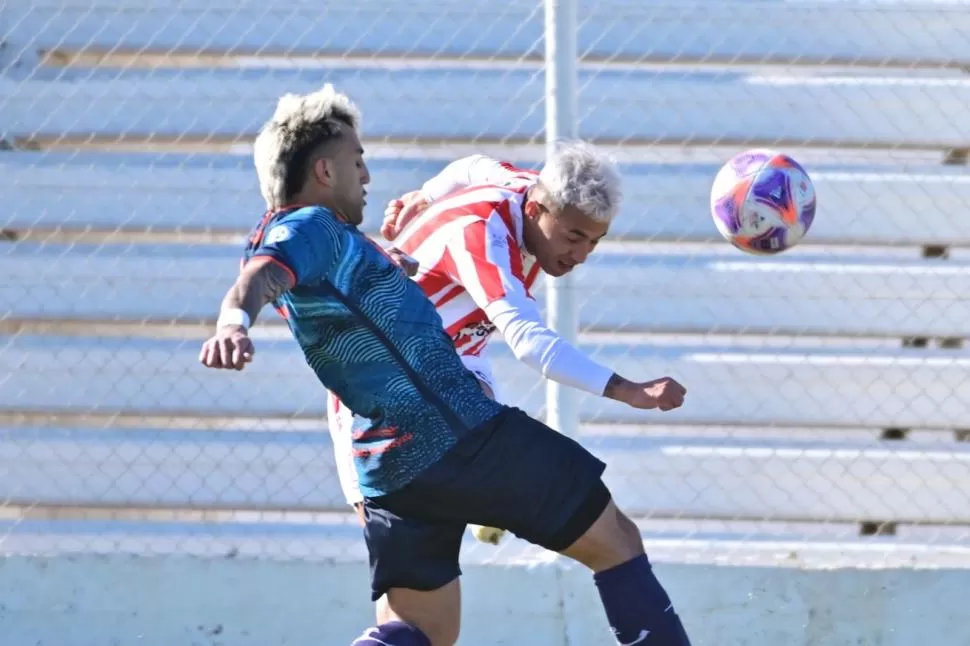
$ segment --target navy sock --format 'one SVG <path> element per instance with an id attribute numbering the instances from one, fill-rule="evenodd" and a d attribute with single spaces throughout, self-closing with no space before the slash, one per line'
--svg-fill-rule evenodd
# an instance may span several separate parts
<path id="1" fill-rule="evenodd" d="M 667 594 L 655 576 L 646 555 L 641 555 L 624 563 L 593 575 L 609 622 L 619 644 L 629 646 L 689 646 L 690 642 Z"/>
<path id="2" fill-rule="evenodd" d="M 429 638 L 417 628 L 401 621 L 391 621 L 368 629 L 350 645 L 353 646 L 432 646 Z"/>

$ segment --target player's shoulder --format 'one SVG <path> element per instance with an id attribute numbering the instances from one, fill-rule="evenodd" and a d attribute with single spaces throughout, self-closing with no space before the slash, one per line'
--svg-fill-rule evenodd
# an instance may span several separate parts
<path id="1" fill-rule="evenodd" d="M 504 230 L 513 233 L 519 228 L 526 194 L 529 188 L 535 184 L 535 178 L 511 178 L 501 183 L 486 184 L 469 187 L 450 195 L 434 205 L 446 220 L 454 220 L 459 213 L 465 226 L 482 227 Z"/>
<path id="2" fill-rule="evenodd" d="M 338 233 L 340 229 L 344 228 L 343 221 L 329 208 L 318 205 L 308 205 L 287 209 L 272 219 L 267 230 L 267 243 L 272 242 L 271 237 L 277 237 L 281 241 L 301 230 L 311 229 L 315 231 L 325 230 L 329 232 Z"/>
<path id="3" fill-rule="evenodd" d="M 504 203 L 521 200 L 522 196 L 535 182 L 534 178 L 518 177 L 494 183 L 474 185 L 455 191 L 434 204 L 441 210 L 454 210 L 472 212 L 488 217 L 492 211 L 488 207 L 494 208 Z"/>
<path id="4" fill-rule="evenodd" d="M 521 179 L 537 179 L 539 175 L 539 170 L 530 169 L 519 167 L 507 161 L 497 160 L 497 163 L 506 170 Z"/>
<path id="5" fill-rule="evenodd" d="M 463 240 L 477 231 L 487 230 L 496 235 L 516 234 L 521 225 L 521 204 L 525 190 L 535 182 L 523 184 L 520 180 L 509 185 L 491 184 L 479 184 L 457 190 L 435 201 L 410 225 L 400 234 L 398 240 L 400 248 L 406 251 L 415 249 L 429 239 Z"/>
<path id="6" fill-rule="evenodd" d="M 304 221 L 316 221 L 325 224 L 331 224 L 338 225 L 343 221 L 330 209 L 321 205 L 301 205 L 287 209 L 277 217 L 275 221 L 279 223 L 287 222 L 292 223 Z"/>

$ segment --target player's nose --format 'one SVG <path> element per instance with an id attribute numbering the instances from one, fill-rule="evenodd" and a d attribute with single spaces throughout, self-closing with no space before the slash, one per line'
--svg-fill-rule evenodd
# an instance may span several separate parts
<path id="1" fill-rule="evenodd" d="M 580 245 L 572 248 L 570 255 L 571 259 L 575 265 L 584 263 L 588 258 L 590 251 L 586 245 Z"/>

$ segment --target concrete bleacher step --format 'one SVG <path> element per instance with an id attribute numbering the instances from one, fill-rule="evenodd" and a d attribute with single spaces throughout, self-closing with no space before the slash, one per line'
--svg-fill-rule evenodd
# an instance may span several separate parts
<path id="1" fill-rule="evenodd" d="M 905 448 L 873 442 L 825 441 L 824 436 L 812 441 L 711 440 L 686 437 L 646 438 L 579 438 L 608 464 L 607 480 L 619 503 L 632 514 L 661 518 L 711 518 L 849 522 L 871 519 L 900 522 L 970 522 L 970 495 L 951 484 L 970 473 L 970 448 L 959 446 Z M 21 428 L 0 430 L 0 495 L 19 505 L 319 511 L 344 509 L 328 433 L 134 430 Z"/>
<path id="2" fill-rule="evenodd" d="M 346 519 L 329 517 L 314 523 L 255 521 L 204 523 L 161 521 L 144 522 L 117 520 L 0 520 L 4 551 L 8 555 L 108 555 L 127 554 L 152 557 L 186 556 L 311 561 L 321 559 L 333 562 L 366 562 L 367 554 L 360 528 Z M 908 529 L 920 530 L 921 526 L 901 526 L 901 536 L 859 537 L 847 532 L 826 532 L 832 523 L 807 525 L 792 533 L 775 534 L 768 523 L 759 523 L 762 533 L 736 534 L 729 530 L 699 533 L 690 528 L 703 524 L 685 520 L 683 528 L 675 532 L 643 530 L 642 535 L 652 562 L 742 564 L 750 567 L 795 566 L 829 569 L 834 567 L 875 568 L 900 567 L 963 567 L 969 554 L 964 526 L 928 525 L 931 535 L 911 538 Z M 466 532 L 461 557 L 462 564 L 519 565 L 549 563 L 551 555 L 523 541 L 508 536 L 498 548 L 478 543 Z M 361 573 L 360 585 L 366 584 L 366 575 Z"/>
<path id="3" fill-rule="evenodd" d="M 209 231 L 247 233 L 264 209 L 250 157 L 219 156 L 81 155 L 18 152 L 0 154 L 0 193 L 6 196 L 0 211 L 0 228 L 21 230 L 86 229 L 138 231 L 147 230 Z M 857 166 L 845 164 L 805 164 L 818 192 L 818 213 L 812 229 L 802 244 L 855 244 L 970 245 L 970 219 L 956 216 L 970 200 L 970 173 L 965 168 L 933 166 Z M 620 164 L 625 181 L 624 209 L 610 231 L 611 239 L 722 242 L 709 215 L 710 188 L 719 166 L 715 164 Z M 447 164 L 441 161 L 387 159 L 379 157 L 368 159 L 372 176 L 363 230 L 375 232 L 387 201 L 419 186 Z M 522 161 L 521 166 L 533 168 L 539 165 Z"/>
<path id="4" fill-rule="evenodd" d="M 964 429 L 970 413 L 970 387 L 965 378 L 970 356 L 965 350 L 820 347 L 750 348 L 708 343 L 699 345 L 642 342 L 634 346 L 581 343 L 579 347 L 628 378 L 646 380 L 668 375 L 680 380 L 690 392 L 683 408 L 666 413 L 639 411 L 603 398 L 577 392 L 578 409 L 583 422 L 739 425 L 862 426 L 873 428 L 917 428 Z M 326 396 L 293 340 L 259 340 L 255 360 L 244 372 L 208 370 L 198 363 L 199 341 L 25 335 L 0 337 L 0 374 L 11 375 L 0 383 L 0 413 L 206 415 L 250 417 L 265 416 L 323 418 Z M 502 400 L 541 417 L 544 409 L 544 384 L 535 371 L 515 359 L 503 345 L 495 347 L 491 357 Z"/>
<path id="5" fill-rule="evenodd" d="M 541 141 L 544 135 L 544 79 L 533 71 L 460 69 L 445 70 L 217 70 L 100 70 L 26 78 L 0 78 L 0 93 L 10 97 L 0 105 L 0 118 L 10 139 L 107 137 L 182 141 L 251 138 L 274 110 L 278 97 L 287 92 L 305 93 L 331 82 L 354 98 L 365 115 L 364 131 L 368 137 L 421 141 Z M 579 72 L 579 136 L 599 142 L 699 144 L 734 142 L 738 145 L 807 144 L 826 147 L 960 150 L 970 144 L 970 121 L 959 117 L 970 99 L 970 81 L 961 77 L 924 78 L 903 73 L 875 76 L 762 75 L 740 72 L 641 71 Z M 502 97 L 502 101 L 465 101 L 458 97 Z"/>
<path id="6" fill-rule="evenodd" d="M 234 51 L 242 53 L 312 53 L 379 55 L 415 54 L 428 56 L 520 59 L 542 55 L 543 13 L 541 3 L 526 0 L 468 3 L 461 0 L 422 0 L 405 4 L 376 0 L 341 3 L 246 2 L 214 4 L 200 0 L 182 0 L 175 5 L 158 0 L 119 7 L 118 3 L 99 0 L 76 4 L 42 0 L 6 6 L 7 24 L 18 26 L 11 35 L 27 51 L 71 50 Z M 578 51 L 588 58 L 655 61 L 774 62 L 793 64 L 838 62 L 911 67 L 959 66 L 970 63 L 970 19 L 960 6 L 929 2 L 873 3 L 856 0 L 821 3 L 753 3 L 737 0 L 674 2 L 667 0 L 583 0 L 578 11 Z"/>
<path id="7" fill-rule="evenodd" d="M 620 505 L 632 514 L 645 517 L 853 522 L 871 519 L 898 522 L 970 522 L 970 494 L 952 483 L 970 476 L 970 446 L 952 444 L 906 447 L 897 443 L 826 440 L 823 433 L 816 440 L 792 441 L 724 438 L 660 437 L 617 438 L 582 436 L 578 439 L 608 464 L 605 478 Z M 328 432 L 117 430 L 65 428 L 0 428 L 0 497 L 16 504 L 152 508 L 286 510 L 302 511 L 345 510 Z"/>
<path id="8" fill-rule="evenodd" d="M 707 251 L 596 253 L 573 273 L 581 329 L 627 332 L 736 333 L 749 334 L 807 334 L 824 336 L 933 337 L 964 338 L 970 307 L 962 295 L 970 292 L 970 262 L 885 256 L 814 254 L 807 250 L 771 259 L 713 249 Z M 0 300 L 6 303 L 3 315 L 8 321 L 154 322 L 213 323 L 223 297 L 238 275 L 241 245 L 208 245 L 46 244 L 25 242 L 0 246 Z M 542 310 L 546 305 L 544 281 L 539 281 L 533 291 Z M 278 323 L 278 317 L 268 306 L 263 313 L 262 323 Z"/>
<path id="9" fill-rule="evenodd" d="M 970 524 L 970 449 L 965 442 L 872 441 L 839 433 L 844 425 L 900 437 L 916 426 L 934 435 L 966 439 L 970 425 L 969 349 L 892 348 L 899 336 L 956 338 L 966 335 L 968 260 L 928 260 L 902 255 L 828 255 L 814 245 L 970 246 L 970 175 L 954 167 L 900 166 L 903 150 L 947 151 L 947 161 L 966 164 L 970 123 L 964 116 L 970 96 L 970 12 L 935 0 L 754 3 L 737 0 L 581 0 L 579 23 L 581 137 L 656 150 L 656 144 L 740 147 L 758 145 L 850 148 L 853 154 L 881 149 L 892 166 L 809 166 L 819 192 L 819 216 L 805 246 L 773 259 L 750 258 L 728 248 L 713 229 L 706 202 L 717 164 L 625 164 L 627 207 L 611 238 L 717 244 L 654 253 L 605 249 L 574 275 L 581 294 L 580 323 L 599 334 L 583 336 L 582 349 L 631 378 L 676 377 L 690 390 L 685 408 L 669 413 L 637 411 L 590 395 L 578 395 L 582 419 L 601 428 L 579 438 L 610 464 L 606 475 L 622 507 L 652 519 L 778 520 L 815 526 L 861 522 L 865 532 L 896 531 L 900 523 Z M 368 142 L 543 142 L 542 3 L 450 0 L 323 2 L 164 0 L 34 0 L 5 4 L 0 19 L 0 146 L 125 142 L 131 147 L 239 141 L 241 152 L 284 92 L 304 92 L 331 80 L 361 103 Z M 91 327 L 73 336 L 0 335 L 0 519 L 6 502 L 29 507 L 167 507 L 177 509 L 345 509 L 323 416 L 325 393 L 292 340 L 257 339 L 257 360 L 242 374 L 206 370 L 196 362 L 200 341 L 96 337 Z M 70 230 L 245 233 L 262 210 L 250 158 L 169 158 L 164 164 L 124 154 L 97 159 L 18 152 L 0 154 L 0 236 Z M 220 245 L 126 246 L 0 245 L 0 324 L 111 320 L 134 331 L 142 320 L 208 323 L 236 273 L 239 247 Z M 185 526 L 6 524 L 0 520 L 3 549 L 130 549 L 127 530 L 152 548 L 169 545 L 174 553 L 230 546 L 264 554 L 306 541 L 325 555 L 365 557 L 358 527 L 338 521 L 317 535 L 256 523 L 248 540 L 193 541 Z M 367 230 L 373 231 L 387 199 L 419 185 L 444 163 L 374 159 Z M 544 381 L 497 343 L 493 365 L 505 400 L 541 417 L 544 412 Z M 608 339 L 615 332 L 744 333 L 741 341 L 688 338 Z M 174 430 L 160 419 L 203 415 L 233 431 Z M 884 341 L 777 339 L 776 333 L 892 337 Z M 732 545 L 749 557 L 765 534 L 755 529 Z M 157 428 L 120 428 L 138 414 L 153 415 Z M 57 428 L 13 426 L 62 415 Z M 283 332 L 275 314 L 265 310 L 268 337 Z M 666 545 L 671 554 L 686 549 L 681 536 Z M 784 557 L 802 547 L 763 548 Z M 714 551 L 723 558 L 723 536 L 713 536 Z M 812 427 L 799 436 L 777 428 Z M 892 553 L 902 565 L 914 553 Z M 114 429 L 91 428 L 108 418 Z"/>

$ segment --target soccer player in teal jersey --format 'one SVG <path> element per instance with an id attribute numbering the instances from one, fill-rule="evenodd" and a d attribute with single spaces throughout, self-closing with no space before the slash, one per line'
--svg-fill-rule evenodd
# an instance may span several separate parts
<path id="1" fill-rule="evenodd" d="M 441 646 L 454 643 L 459 635 L 443 617 L 454 617 L 461 539 L 468 523 L 499 527 L 535 544 L 573 558 L 591 569 L 617 643 L 647 646 L 685 646 L 690 643 L 666 593 L 654 575 L 635 524 L 618 510 L 601 478 L 605 465 L 575 442 L 519 411 L 493 401 L 462 363 L 431 302 L 393 258 L 359 231 L 369 176 L 358 134 L 360 114 L 352 102 L 329 85 L 307 96 L 285 95 L 255 141 L 254 157 L 261 191 L 268 208 L 249 236 L 239 277 L 224 298 L 215 335 L 204 343 L 199 360 L 210 368 L 243 369 L 255 354 L 248 330 L 264 306 L 271 303 L 282 315 L 320 382 L 371 425 L 354 432 L 352 439 L 360 489 L 364 495 L 365 537 L 370 558 L 373 601 L 386 594 L 388 615 L 353 642 L 358 646 Z M 667 410 L 681 406 L 686 390 L 669 378 L 638 385 L 615 375 L 609 388 L 643 389 L 642 407 Z"/>

